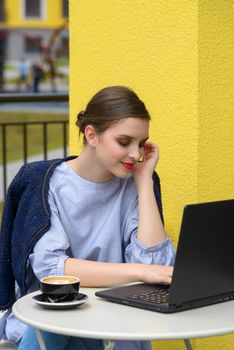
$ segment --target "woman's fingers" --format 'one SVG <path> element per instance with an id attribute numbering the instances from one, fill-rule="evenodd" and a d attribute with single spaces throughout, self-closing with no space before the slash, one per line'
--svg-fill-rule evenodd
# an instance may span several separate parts
<path id="1" fill-rule="evenodd" d="M 173 267 L 172 266 L 154 265 L 143 265 L 144 267 L 143 276 L 142 281 L 146 283 L 153 284 L 170 284 L 172 280 L 173 271 Z"/>

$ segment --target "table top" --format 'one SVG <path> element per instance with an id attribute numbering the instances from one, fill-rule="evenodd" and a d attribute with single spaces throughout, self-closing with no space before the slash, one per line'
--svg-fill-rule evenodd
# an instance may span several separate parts
<path id="1" fill-rule="evenodd" d="M 39 329 L 72 336 L 102 339 L 123 340 L 181 339 L 222 335 L 234 332 L 234 301 L 225 302 L 210 306 L 202 307 L 197 309 L 170 314 L 163 314 L 156 312 L 135 308 L 106 301 L 96 297 L 94 294 L 98 289 L 92 288 L 81 288 L 80 292 L 88 295 L 89 298 L 88 302 L 76 308 L 67 310 L 57 310 L 47 309 L 38 305 L 32 300 L 32 296 L 38 294 L 38 292 L 31 293 L 23 297 L 16 301 L 13 307 L 13 314 L 20 320 L 27 324 Z"/>

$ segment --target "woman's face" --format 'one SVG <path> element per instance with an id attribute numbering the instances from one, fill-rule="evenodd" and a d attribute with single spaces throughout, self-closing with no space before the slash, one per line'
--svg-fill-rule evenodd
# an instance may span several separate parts
<path id="1" fill-rule="evenodd" d="M 118 177 L 123 178 L 127 177 L 134 167 L 134 164 L 140 160 L 143 154 L 144 149 L 144 145 L 149 136 L 149 121 L 144 119 L 134 118 L 129 117 L 120 120 L 111 126 L 103 133 L 96 135 L 96 143 L 95 147 L 97 159 L 102 167 L 108 172 Z"/>

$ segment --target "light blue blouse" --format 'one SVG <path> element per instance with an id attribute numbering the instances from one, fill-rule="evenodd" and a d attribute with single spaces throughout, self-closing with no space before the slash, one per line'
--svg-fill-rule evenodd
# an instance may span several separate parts
<path id="1" fill-rule="evenodd" d="M 37 289 L 39 285 L 35 283 L 34 273 L 38 280 L 49 275 L 64 275 L 64 262 L 69 257 L 96 261 L 121 263 L 122 262 L 174 265 L 175 253 L 171 240 L 168 236 L 161 244 L 148 248 L 143 245 L 137 238 L 138 212 L 136 187 L 132 175 L 125 179 L 114 177 L 107 183 L 93 183 L 79 176 L 64 162 L 55 169 L 50 181 L 49 202 L 52 214 L 51 219 L 51 226 L 49 230 L 35 245 L 33 253 L 29 256 L 28 273 L 28 279 L 30 286 L 30 291 Z M 18 341 L 25 331 L 25 326 L 11 315 L 7 319 L 5 333 L 8 339 Z M 147 350 L 151 348 L 149 342 L 126 342 L 116 341 L 116 350 L 122 350 L 127 348 L 133 350 Z"/>

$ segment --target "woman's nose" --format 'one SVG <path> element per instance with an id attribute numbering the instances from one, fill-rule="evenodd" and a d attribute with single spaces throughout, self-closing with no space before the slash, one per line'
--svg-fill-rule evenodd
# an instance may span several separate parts
<path id="1" fill-rule="evenodd" d="M 140 159 L 142 155 L 139 148 L 138 147 L 133 149 L 129 152 L 129 158 L 136 162 L 140 160 L 138 159 Z"/>

